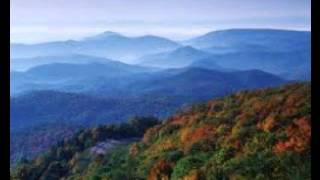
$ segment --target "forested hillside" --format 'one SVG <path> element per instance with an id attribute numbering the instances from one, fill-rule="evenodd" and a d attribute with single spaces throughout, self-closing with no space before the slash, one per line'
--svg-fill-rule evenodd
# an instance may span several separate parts
<path id="1" fill-rule="evenodd" d="M 157 120 L 144 119 L 141 124 L 137 119 L 128 124 L 113 126 L 103 126 L 78 132 L 73 138 L 59 143 L 47 153 L 40 156 L 31 161 L 21 162 L 16 168 L 11 171 L 11 179 L 94 179 L 109 179 L 116 180 L 147 179 L 151 180 L 184 179 L 200 180 L 207 179 L 310 179 L 310 147 L 311 129 L 310 125 L 311 97 L 311 90 L 310 83 L 300 83 L 280 87 L 251 91 L 244 91 L 187 108 L 169 118 L 164 122 L 147 130 L 142 140 L 128 146 L 120 145 L 115 149 L 102 153 L 92 153 L 92 148 L 97 148 L 99 144 L 111 138 L 119 139 L 138 135 L 150 126 L 157 124 Z"/>

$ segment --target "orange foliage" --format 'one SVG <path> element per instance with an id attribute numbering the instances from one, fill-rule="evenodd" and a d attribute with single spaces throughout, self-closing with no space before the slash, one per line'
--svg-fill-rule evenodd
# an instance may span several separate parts
<path id="1" fill-rule="evenodd" d="M 130 157 L 134 157 L 138 154 L 139 150 L 137 144 L 135 143 L 130 147 L 129 152 Z"/>
<path id="2" fill-rule="evenodd" d="M 191 171 L 188 175 L 183 177 L 182 180 L 200 180 L 200 176 L 198 171 L 194 170 L 195 171 Z"/>
<path id="3" fill-rule="evenodd" d="M 189 128 L 184 128 L 180 130 L 180 140 L 183 144 L 184 143 L 187 141 L 188 141 L 189 135 L 191 133 L 191 129 Z"/>
<path id="4" fill-rule="evenodd" d="M 187 120 L 183 117 L 175 116 L 172 116 L 169 120 L 168 118 L 168 123 L 173 124 L 181 125 L 185 123 L 184 122 Z"/>
<path id="5" fill-rule="evenodd" d="M 185 122 L 185 126 L 189 126 L 189 127 L 193 126 L 193 125 L 198 123 L 203 119 L 204 115 L 202 112 L 201 113 L 195 114 L 191 116 L 189 116 L 189 117 Z"/>
<path id="6" fill-rule="evenodd" d="M 293 114 L 295 112 L 296 112 L 300 105 L 301 101 L 301 99 L 303 99 L 302 95 L 300 94 L 295 93 L 290 95 L 289 95 L 286 100 L 284 105 L 281 107 L 283 107 L 282 112 L 283 110 L 283 115 L 285 116 L 289 116 Z"/>
<path id="7" fill-rule="evenodd" d="M 177 147 L 177 143 L 176 145 L 172 140 L 173 139 L 168 138 L 164 138 L 166 139 L 163 139 L 157 143 L 151 144 L 152 145 L 147 148 L 149 149 L 145 151 L 145 154 L 151 155 L 163 152 L 163 151 L 167 151 L 167 150 L 169 151 L 175 149 Z"/>
<path id="8" fill-rule="evenodd" d="M 249 120 L 253 117 L 254 117 L 254 114 L 250 112 L 241 112 L 243 113 L 237 116 L 238 121 L 237 124 L 241 125 L 245 123 L 245 122 Z"/>
<path id="9" fill-rule="evenodd" d="M 211 101 L 208 103 L 209 109 L 209 111 L 208 111 L 206 116 L 210 117 L 216 115 L 217 113 L 222 111 L 223 109 L 223 105 L 220 101 L 216 100 L 217 101 Z"/>
<path id="10" fill-rule="evenodd" d="M 288 151 L 302 152 L 308 148 L 309 148 L 310 144 L 311 132 L 310 120 L 306 117 L 302 117 L 302 118 L 295 120 L 293 124 L 286 129 L 286 133 L 288 137 L 287 141 L 282 141 L 278 142 L 275 146 L 275 152 L 279 153 L 290 150 Z"/>
<path id="11" fill-rule="evenodd" d="M 209 137 L 214 134 L 215 130 L 215 127 L 209 124 L 206 124 L 192 131 L 189 129 L 183 129 L 183 130 L 180 137 L 182 144 L 188 145 L 188 144 L 190 145 L 194 143 L 199 141 L 200 140 L 205 139 Z"/>
<path id="12" fill-rule="evenodd" d="M 311 130 L 310 123 L 310 119 L 306 117 L 303 117 L 299 119 L 294 122 L 299 128 L 300 131 L 309 139 L 311 136 Z"/>
<path id="13" fill-rule="evenodd" d="M 160 130 L 162 126 L 160 125 L 158 125 L 152 128 L 149 128 L 145 133 L 142 140 L 143 143 L 147 144 L 151 143 L 153 139 L 157 134 L 159 132 L 159 128 Z"/>
<path id="14" fill-rule="evenodd" d="M 257 98 L 255 98 L 252 104 L 252 107 L 253 111 L 258 112 L 262 111 L 265 107 L 265 103 L 263 103 L 263 101 Z"/>
<path id="15" fill-rule="evenodd" d="M 211 133 L 212 135 L 215 129 L 215 127 L 211 125 L 207 124 L 205 125 L 204 125 L 194 130 L 193 134 L 191 135 L 190 140 L 191 142 L 195 142 L 202 139 L 206 138 L 210 136 Z"/>
<path id="16" fill-rule="evenodd" d="M 265 120 L 260 122 L 257 124 L 257 128 L 261 129 L 267 132 L 271 132 L 269 131 L 275 126 L 275 122 L 276 122 L 274 117 L 270 115 L 265 119 Z"/>
<path id="17" fill-rule="evenodd" d="M 155 165 L 153 166 L 147 179 L 150 180 L 168 180 L 170 179 L 170 175 L 172 171 L 172 166 L 173 168 L 174 164 L 166 160 L 162 159 L 155 163 Z"/>
<path id="18" fill-rule="evenodd" d="M 272 96 L 270 100 L 268 102 L 265 108 L 268 109 L 277 109 L 275 108 L 279 107 L 279 105 L 283 103 L 284 97 L 282 96 Z"/>
<path id="19" fill-rule="evenodd" d="M 161 146 L 163 151 L 166 150 L 173 149 L 174 147 L 174 146 L 173 142 L 169 139 L 166 140 L 161 143 Z"/>

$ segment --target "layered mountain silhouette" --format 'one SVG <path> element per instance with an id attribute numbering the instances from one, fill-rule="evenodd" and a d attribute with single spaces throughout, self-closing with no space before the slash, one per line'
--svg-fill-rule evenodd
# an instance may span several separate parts
<path id="1" fill-rule="evenodd" d="M 186 68 L 181 68 L 162 70 L 151 68 L 147 68 L 134 65 L 130 65 L 115 61 L 105 60 L 104 63 L 71 64 L 65 63 L 57 63 L 42 65 L 32 68 L 25 72 L 11 72 L 11 94 L 16 95 L 25 91 L 38 90 L 48 90 L 52 89 L 61 91 L 76 92 L 85 92 L 107 96 L 121 95 L 121 94 L 133 96 L 142 94 L 146 92 L 158 92 L 162 94 L 168 95 L 172 94 L 181 95 L 188 92 L 186 88 L 190 90 L 196 90 L 198 84 L 204 90 L 210 86 L 214 85 L 218 92 L 223 92 L 224 86 L 232 86 L 237 87 L 242 84 L 241 80 L 253 79 L 257 75 L 263 73 L 263 76 L 270 79 L 262 79 L 268 81 L 262 81 L 270 84 L 284 82 L 282 79 L 271 74 L 256 70 L 240 71 L 228 71 L 213 69 L 194 67 L 190 66 Z M 248 85 L 253 87 L 261 82 L 259 81 L 251 81 Z M 245 75 L 252 72 L 252 77 Z M 245 79 L 240 78 L 245 76 Z"/>
<path id="2" fill-rule="evenodd" d="M 308 31 L 277 30 L 274 29 L 230 29 L 224 30 L 210 32 L 206 34 L 183 42 L 183 44 L 190 45 L 196 48 L 203 49 L 207 48 L 224 47 L 231 49 L 232 48 L 249 49 L 254 48 L 267 50 L 271 51 L 288 51 L 304 49 L 310 48 L 311 33 Z"/>
<path id="3" fill-rule="evenodd" d="M 86 88 L 93 86 L 99 82 L 101 83 L 112 82 L 117 83 L 116 80 L 122 77 L 126 77 L 130 75 L 141 73 L 152 72 L 155 70 L 151 68 L 148 68 L 122 63 L 118 61 L 114 61 L 102 58 L 88 58 L 91 60 L 91 64 L 89 61 L 85 62 L 87 57 L 83 59 L 79 58 L 79 60 L 84 60 L 84 63 L 53 63 L 40 65 L 35 67 L 31 68 L 24 72 L 18 72 L 14 71 L 10 73 L 10 79 L 11 83 L 10 86 L 12 95 L 18 93 L 25 91 L 35 90 L 40 89 L 53 89 L 65 87 L 70 87 L 77 91 L 82 91 L 81 87 Z M 60 60 L 65 58 L 63 55 Z M 52 58 L 43 58 L 45 60 Z M 104 82 L 103 78 L 107 81 Z"/>
<path id="4" fill-rule="evenodd" d="M 66 41 L 52 42 L 28 45 L 26 44 L 11 44 L 11 58 L 27 58 L 41 56 L 48 56 L 66 54 L 79 54 L 103 57 L 111 59 L 116 59 L 121 60 L 126 62 L 130 62 L 134 59 L 138 58 L 144 55 L 166 51 L 174 49 L 180 46 L 179 44 L 175 42 L 165 38 L 150 35 L 138 37 L 128 37 L 121 35 L 117 33 L 110 32 L 106 32 L 92 37 L 85 38 L 81 40 L 77 41 L 71 40 Z"/>
<path id="5" fill-rule="evenodd" d="M 84 55 L 76 54 L 60 54 L 62 55 L 45 56 L 41 56 L 29 58 L 12 58 L 10 61 L 10 67 L 11 71 L 26 71 L 31 68 L 42 65 L 56 63 L 62 63 L 77 64 L 98 63 L 107 63 L 111 61 L 116 61 L 114 60 L 108 59 L 100 57 Z"/>
<path id="6" fill-rule="evenodd" d="M 310 32 L 304 31 L 274 30 L 270 29 L 232 29 L 228 30 L 224 30 L 211 32 L 199 37 L 188 40 L 182 43 L 209 52 L 213 55 L 198 62 L 194 62 L 195 65 L 199 65 L 210 68 L 211 65 L 218 65 L 228 69 L 236 69 L 241 70 L 258 69 L 279 75 L 284 78 L 292 80 L 306 80 L 310 79 L 311 69 L 311 36 Z"/>
<path id="7" fill-rule="evenodd" d="M 96 79 L 96 73 L 90 77 L 90 73 L 86 72 L 87 79 L 83 79 L 73 82 L 74 88 L 70 88 L 71 81 L 62 83 L 51 84 L 51 87 L 47 84 L 38 83 L 38 89 L 42 89 L 42 91 L 34 91 L 36 83 L 29 87 L 31 92 L 26 91 L 23 95 L 11 98 L 11 123 L 13 128 L 30 126 L 48 121 L 72 121 L 72 122 L 93 124 L 98 123 L 110 123 L 116 121 L 120 121 L 135 115 L 156 115 L 160 117 L 166 117 L 187 103 L 198 102 L 208 99 L 225 95 L 241 90 L 276 86 L 284 83 L 285 81 L 271 74 L 257 70 L 230 72 L 223 72 L 198 68 L 187 68 L 185 69 L 175 69 L 164 71 L 144 74 L 135 79 L 130 79 L 130 75 L 121 78 L 105 79 L 105 81 L 96 84 L 101 78 Z M 74 65 L 71 66 L 62 67 L 58 66 L 56 70 L 60 76 L 55 76 L 56 78 L 42 76 L 40 74 L 51 70 L 32 69 L 29 73 L 34 73 L 43 78 L 47 79 L 47 83 L 63 79 L 63 75 L 67 78 L 71 77 L 70 74 L 64 74 L 60 71 L 68 67 L 72 69 Z M 84 80 L 86 85 L 84 89 L 80 88 Z M 94 63 L 92 69 L 98 69 Z M 47 89 L 54 89 L 60 91 L 53 91 Z M 120 83 L 113 83 L 115 81 Z"/>
<path id="8" fill-rule="evenodd" d="M 52 57 L 68 54 L 80 54 L 90 56 L 94 59 L 98 56 L 125 62 L 139 64 L 145 66 L 165 68 L 180 68 L 192 65 L 214 69 L 218 66 L 222 68 L 243 70 L 258 69 L 279 75 L 284 78 L 292 80 L 301 80 L 310 79 L 311 60 L 311 37 L 310 32 L 304 31 L 276 30 L 270 29 L 231 29 L 227 30 L 214 31 L 182 42 L 176 42 L 160 37 L 150 35 L 138 37 L 127 37 L 117 33 L 108 31 L 100 34 L 77 41 L 69 40 L 70 41 L 53 42 L 30 45 L 20 44 L 11 44 L 11 58 L 12 69 L 24 70 L 33 65 L 38 65 L 47 60 L 42 59 L 46 56 Z M 75 62 L 71 59 L 82 59 L 78 57 L 74 58 L 69 58 L 71 62 Z M 33 59 L 20 59 L 28 57 Z M 95 61 L 89 59 L 85 61 Z M 65 61 L 63 63 L 70 63 Z M 185 46 L 179 45 L 184 44 Z"/>
<path id="9" fill-rule="evenodd" d="M 281 52 L 259 51 L 253 51 L 249 52 L 245 51 L 235 52 L 223 54 L 213 55 L 209 57 L 195 61 L 192 65 L 209 68 L 210 69 L 217 69 L 218 67 L 222 67 L 227 69 L 248 70 L 253 69 L 257 69 L 272 73 L 282 77 L 289 80 L 306 80 L 310 79 L 311 71 L 311 53 L 307 51 L 295 51 Z"/>
<path id="10" fill-rule="evenodd" d="M 176 68 L 185 67 L 189 65 L 193 62 L 199 59 L 202 59 L 210 56 L 211 54 L 194 48 L 190 46 L 186 46 L 173 50 L 173 51 L 156 54 L 145 56 L 139 59 L 138 61 L 140 65 L 156 67 L 165 68 Z"/>
<path id="11" fill-rule="evenodd" d="M 79 127 L 86 127 L 104 124 L 118 123 L 134 116 L 154 116 L 163 119 L 192 104 L 218 98 L 240 90 L 257 89 L 276 86 L 287 83 L 291 81 L 310 80 L 311 64 L 310 32 L 263 29 L 233 29 L 229 30 L 216 31 L 181 42 L 177 42 L 164 38 L 150 35 L 138 37 L 127 37 L 115 32 L 106 32 L 79 40 L 75 40 L 43 43 L 30 45 L 24 44 L 11 44 L 11 61 L 10 88 L 11 92 L 10 113 L 11 131 L 24 142 L 23 138 L 28 133 L 26 149 L 31 149 L 35 154 L 41 152 L 32 148 L 33 131 L 37 131 L 45 125 L 46 129 L 52 128 L 50 132 L 55 132 L 55 128 L 65 125 L 67 132 L 70 126 Z M 64 132 L 58 131 L 55 137 L 64 137 Z M 15 162 L 19 155 L 15 154 Z M 268 99 L 270 96 L 262 96 Z"/>

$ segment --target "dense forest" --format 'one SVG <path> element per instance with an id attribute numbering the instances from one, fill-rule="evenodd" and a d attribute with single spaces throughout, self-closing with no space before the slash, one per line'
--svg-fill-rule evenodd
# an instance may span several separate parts
<path id="1" fill-rule="evenodd" d="M 47 152 L 31 160 L 21 160 L 15 168 L 11 169 L 11 179 L 27 180 L 32 179 L 49 180 L 62 179 L 75 180 L 90 179 L 94 180 L 105 179 L 120 180 L 145 179 L 154 180 L 183 179 L 187 180 L 218 179 L 310 179 L 310 147 L 311 129 L 310 125 L 311 97 L 311 88 L 310 83 L 298 83 L 275 88 L 271 88 L 252 91 L 243 91 L 221 98 L 215 99 L 203 104 L 198 104 L 182 110 L 161 123 L 156 118 L 135 118 L 127 123 L 115 125 L 106 125 L 79 131 L 71 138 L 59 142 Z M 98 148 L 100 144 L 111 139 L 120 140 L 144 135 L 140 141 L 120 144 L 102 153 L 92 153 L 92 148 Z"/>
<path id="2" fill-rule="evenodd" d="M 36 126 L 32 126 L 31 128 L 25 128 L 18 131 L 10 131 L 10 166 L 15 166 L 16 163 L 24 159 L 31 159 L 41 153 L 49 149 L 59 141 L 62 139 L 67 139 L 72 137 L 75 133 L 81 129 L 86 127 L 78 124 L 67 122 L 60 122 L 52 123 L 48 122 L 46 123 L 42 123 Z"/>

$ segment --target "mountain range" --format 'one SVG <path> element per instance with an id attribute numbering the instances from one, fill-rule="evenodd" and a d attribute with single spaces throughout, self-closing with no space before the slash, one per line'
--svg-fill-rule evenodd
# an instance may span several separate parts
<path id="1" fill-rule="evenodd" d="M 193 62 L 199 59 L 202 59 L 210 56 L 211 54 L 194 48 L 190 46 L 184 46 L 169 52 L 167 52 L 156 54 L 146 56 L 142 57 L 138 60 L 136 61 L 140 62 L 139 65 L 149 66 L 153 67 L 164 68 L 178 68 L 185 67 L 189 65 Z"/>
<path id="2" fill-rule="evenodd" d="M 106 32 L 79 40 L 74 40 L 33 44 L 11 44 L 11 55 L 10 92 L 11 96 L 10 109 L 11 134 L 13 138 L 23 138 L 18 142 L 24 142 L 23 137 L 28 142 L 25 148 L 37 155 L 40 151 L 32 151 L 33 138 L 37 135 L 38 130 L 44 125 L 53 132 L 65 123 L 65 130 L 71 133 L 70 126 L 77 128 L 95 126 L 101 124 L 117 124 L 135 116 L 154 116 L 162 120 L 181 110 L 187 109 L 192 104 L 202 102 L 212 98 L 217 98 L 242 90 L 258 89 L 277 86 L 294 81 L 309 81 L 311 72 L 311 59 L 310 32 L 281 30 L 257 29 L 232 29 L 230 30 L 216 31 L 184 41 L 177 42 L 164 38 L 150 35 L 138 37 L 127 37 L 115 32 Z M 51 139 L 63 138 L 65 133 L 57 130 Z M 50 143 L 46 143 L 45 147 L 49 148 Z M 254 98 L 249 102 L 258 100 Z M 17 161 L 16 154 L 13 159 Z M 230 112 L 226 108 L 225 113 Z"/>
<path id="3" fill-rule="evenodd" d="M 149 35 L 138 37 L 128 37 L 121 35 L 117 33 L 106 32 L 96 36 L 85 38 L 81 40 L 77 41 L 73 40 L 54 42 L 43 43 L 37 44 L 11 44 L 10 51 L 11 57 L 12 59 L 21 58 L 32 58 L 40 56 L 49 56 L 69 54 L 78 54 L 102 57 L 110 59 L 117 59 L 131 64 L 133 60 L 146 54 L 158 53 L 174 49 L 180 46 L 179 44 L 171 40 L 160 37 Z"/>
<path id="4" fill-rule="evenodd" d="M 159 117 L 166 117 L 180 108 L 194 102 L 200 102 L 210 98 L 226 95 L 239 90 L 276 86 L 285 83 L 285 81 L 271 74 L 256 70 L 233 72 L 223 72 L 198 68 L 191 68 L 182 70 L 181 69 L 162 72 L 158 72 L 140 76 L 140 78 L 128 80 L 132 76 L 116 79 L 112 78 L 103 82 L 90 84 L 102 79 L 94 81 L 95 77 L 90 77 L 86 76 L 87 80 L 82 79 L 77 82 L 80 84 L 73 84 L 71 88 L 67 82 L 48 85 L 51 81 L 61 80 L 70 78 L 70 74 L 65 74 L 59 73 L 60 76 L 45 76 L 40 73 L 46 73 L 49 71 L 42 71 L 35 73 L 36 69 L 31 71 L 41 77 L 46 84 L 38 83 L 38 89 L 31 89 L 36 87 L 34 83 L 29 90 L 15 97 L 12 97 L 10 102 L 11 122 L 12 129 L 20 128 L 52 121 L 56 122 L 65 121 L 82 124 L 89 124 L 110 123 L 120 121 L 132 116 L 141 115 L 151 115 Z M 68 67 L 72 69 L 74 66 L 66 65 L 66 67 L 59 67 L 57 71 Z M 54 77 L 63 79 L 50 79 Z M 95 65 L 92 69 L 98 69 Z M 85 82 L 86 87 L 81 83 Z M 85 89 L 81 91 L 81 86 Z M 54 91 L 45 89 L 54 89 Z"/>
<path id="5" fill-rule="evenodd" d="M 304 49 L 309 49 L 311 45 L 310 43 L 311 39 L 311 33 L 308 31 L 277 30 L 275 29 L 228 29 L 226 30 L 222 30 L 210 32 L 204 35 L 199 36 L 182 42 L 182 44 L 189 45 L 199 49 L 208 49 L 217 47 L 224 48 L 229 48 L 230 50 L 233 48 L 239 48 L 243 50 L 257 50 L 278 51 L 292 51 Z"/>
<path id="6" fill-rule="evenodd" d="M 25 71 L 29 70 L 29 69 L 37 66 L 55 63 L 62 63 L 77 64 L 98 63 L 106 63 L 110 61 L 116 61 L 114 60 L 99 57 L 91 56 L 76 54 L 65 54 L 63 55 L 44 56 L 40 56 L 28 58 L 12 58 L 10 61 L 10 70 L 13 71 Z"/>
<path id="7" fill-rule="evenodd" d="M 71 64 L 65 63 L 56 63 L 41 65 L 30 69 L 24 72 L 11 72 L 11 95 L 18 95 L 24 92 L 35 90 L 48 90 L 52 89 L 60 91 L 77 92 L 82 92 L 104 96 L 139 96 L 148 93 L 154 94 L 156 93 L 167 96 L 170 95 L 177 95 L 182 96 L 192 94 L 199 96 L 199 94 L 206 94 L 205 88 L 210 88 L 215 89 L 218 94 L 232 90 L 240 87 L 258 87 L 263 84 L 263 86 L 268 85 L 279 84 L 286 81 L 281 78 L 277 77 L 272 74 L 257 70 L 227 71 L 195 67 L 178 68 L 161 70 L 152 68 L 147 68 L 140 66 L 124 64 L 120 62 L 104 60 L 104 63 Z M 254 78 L 263 78 L 258 80 Z"/>
<path id="8" fill-rule="evenodd" d="M 196 61 L 191 64 L 197 66 L 211 69 L 215 69 L 219 66 L 228 69 L 246 70 L 253 69 L 257 69 L 271 73 L 279 76 L 288 80 L 309 80 L 311 73 L 311 53 L 307 51 L 300 51 L 280 52 L 258 51 L 254 51 L 250 52 L 236 52 L 224 54 L 215 55 Z"/>
<path id="9" fill-rule="evenodd" d="M 231 29 L 227 30 L 214 31 L 182 42 L 176 42 L 163 38 L 150 35 L 139 37 L 126 37 L 120 34 L 112 32 L 106 32 L 77 41 L 73 41 L 53 42 L 29 45 L 23 44 L 11 44 L 11 68 L 13 71 L 22 70 L 26 70 L 37 65 L 58 62 L 71 63 L 79 61 L 78 63 L 87 62 L 103 61 L 101 58 L 111 59 L 127 63 L 160 68 L 180 68 L 192 65 L 214 69 L 218 67 L 228 69 L 243 70 L 258 69 L 278 75 L 289 80 L 306 80 L 310 79 L 311 67 L 311 33 L 306 31 L 275 30 L 271 29 Z M 87 55 L 83 57 L 72 57 L 74 54 Z"/>

